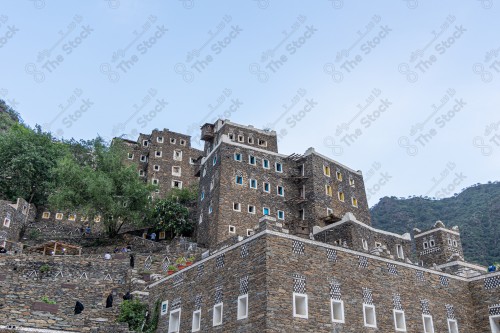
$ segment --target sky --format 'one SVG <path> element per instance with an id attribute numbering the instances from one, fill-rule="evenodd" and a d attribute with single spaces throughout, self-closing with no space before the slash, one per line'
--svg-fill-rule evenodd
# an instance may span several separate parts
<path id="1" fill-rule="evenodd" d="M 0 0 L 0 97 L 20 113 L 25 123 L 31 126 L 38 124 L 60 138 L 90 139 L 99 135 L 108 139 L 122 135 L 132 140 L 157 128 L 192 135 L 192 147 L 201 148 L 199 126 L 220 118 L 246 125 L 276 130 L 281 154 L 303 153 L 309 148 L 363 173 L 370 207 L 384 196 L 406 197 L 412 195 L 440 198 L 449 197 L 474 184 L 499 180 L 500 152 L 500 39 L 500 0 L 433 1 L 429 0 L 358 1 L 344 0 L 242 0 L 236 1 L 216 0 Z"/>

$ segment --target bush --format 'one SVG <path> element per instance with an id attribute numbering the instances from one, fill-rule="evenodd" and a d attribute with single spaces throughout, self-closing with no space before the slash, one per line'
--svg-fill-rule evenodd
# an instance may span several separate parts
<path id="1" fill-rule="evenodd" d="M 49 299 L 48 296 L 43 296 L 41 299 L 41 301 L 47 304 L 56 304 L 56 301 L 52 300 Z"/>
<path id="2" fill-rule="evenodd" d="M 118 322 L 123 322 L 128 323 L 130 330 L 139 330 L 144 322 L 147 309 L 147 305 L 143 304 L 137 299 L 131 300 L 125 300 L 120 306 L 120 312 Z"/>
<path id="3" fill-rule="evenodd" d="M 44 264 L 39 268 L 41 269 L 39 269 L 41 273 L 46 273 L 50 271 L 51 269 L 51 268 L 48 264 Z"/>

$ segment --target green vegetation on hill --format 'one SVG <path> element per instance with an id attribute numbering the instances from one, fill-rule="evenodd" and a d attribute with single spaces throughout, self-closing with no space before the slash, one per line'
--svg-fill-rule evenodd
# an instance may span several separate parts
<path id="1" fill-rule="evenodd" d="M 2 100 L 0 98 L 0 133 L 7 131 L 9 128 L 16 124 L 20 123 L 21 121 L 19 114 Z"/>
<path id="2" fill-rule="evenodd" d="M 490 182 L 486 184 L 477 184 L 464 190 L 459 194 L 453 197 L 436 200 L 420 197 L 403 198 L 391 197 L 383 197 L 376 205 L 371 208 L 372 223 L 374 227 L 389 231 L 400 233 L 411 232 L 414 227 L 423 230 L 431 228 L 437 220 L 441 220 L 448 227 L 459 226 L 466 260 L 486 265 L 490 263 L 500 261 L 500 182 Z"/>

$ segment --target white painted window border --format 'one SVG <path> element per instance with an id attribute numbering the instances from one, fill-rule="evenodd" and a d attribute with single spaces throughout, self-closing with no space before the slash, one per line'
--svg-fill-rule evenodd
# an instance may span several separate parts
<path id="1" fill-rule="evenodd" d="M 213 307 L 212 326 L 219 326 L 223 324 L 223 302 L 222 302 L 215 304 Z M 216 321 L 216 308 L 217 308 L 220 307 L 220 321 Z"/>
<path id="2" fill-rule="evenodd" d="M 253 155 L 249 154 L 248 157 L 248 164 L 252 165 L 256 165 L 256 157 Z M 253 163 L 251 162 L 252 160 L 253 157 Z"/>
<path id="3" fill-rule="evenodd" d="M 459 333 L 458 324 L 458 323 L 456 319 L 449 319 L 448 317 L 447 321 L 448 327 L 448 332 L 451 333 Z M 451 327 L 450 323 L 454 323 L 456 327 L 456 331 L 452 331 L 452 327 Z"/>
<path id="4" fill-rule="evenodd" d="M 424 333 L 435 333 L 434 327 L 433 320 L 432 316 L 430 315 L 423 314 L 422 317 L 423 329 Z M 431 331 L 427 331 L 425 323 L 426 323 L 426 318 L 428 318 L 430 319 L 431 327 L 432 330 Z"/>
<path id="5" fill-rule="evenodd" d="M 262 212 L 264 217 L 265 216 L 270 216 L 271 214 L 271 209 L 268 207 L 263 207 Z M 266 208 L 268 210 L 268 214 L 265 213 Z"/>
<path id="6" fill-rule="evenodd" d="M 285 186 L 277 185 L 276 189 L 278 197 L 279 196 L 283 197 L 285 196 L 285 192 L 284 187 Z M 279 190 L 281 187 L 282 192 L 280 195 Z"/>
<path id="7" fill-rule="evenodd" d="M 376 314 L 376 310 L 374 305 L 370 304 L 363 303 L 363 312 L 364 326 L 367 327 L 373 328 L 377 328 L 377 321 Z M 366 314 L 367 314 L 366 310 L 369 309 L 373 310 L 374 318 L 374 324 L 368 324 L 367 322 L 367 318 Z"/>
<path id="8" fill-rule="evenodd" d="M 128 153 L 128 158 L 129 160 L 133 160 L 134 156 L 134 154 L 132 153 Z"/>
<path id="9" fill-rule="evenodd" d="M 233 211 L 240 212 L 241 212 L 241 203 L 237 202 L 233 202 Z M 235 209 L 235 205 L 237 205 L 237 209 Z"/>
<path id="10" fill-rule="evenodd" d="M 369 249 L 367 240 L 366 239 L 362 239 L 362 246 L 364 250 L 368 250 Z"/>
<path id="11" fill-rule="evenodd" d="M 229 233 L 231 234 L 235 234 L 236 232 L 236 227 L 232 225 L 229 225 L 228 228 Z"/>
<path id="12" fill-rule="evenodd" d="M 51 213 L 49 212 L 43 212 L 42 215 L 42 219 L 49 219 L 51 215 Z"/>
<path id="13" fill-rule="evenodd" d="M 293 317 L 297 318 L 308 319 L 308 294 L 296 293 L 294 291 L 292 300 L 293 310 Z M 305 315 L 301 314 L 298 314 L 296 310 L 296 298 L 298 298 L 299 297 L 305 299 Z"/>
<path id="14" fill-rule="evenodd" d="M 249 179 L 249 188 L 252 189 L 257 189 L 258 187 L 257 180 L 255 179 Z M 252 186 L 252 181 L 256 182 L 255 183 L 255 186 Z"/>
<path id="15" fill-rule="evenodd" d="M 400 244 L 396 244 L 396 250 L 397 258 L 402 259 L 404 260 L 405 258 L 404 253 L 404 249 L 402 245 Z"/>
<path id="16" fill-rule="evenodd" d="M 161 316 L 163 316 L 167 314 L 168 312 L 168 305 L 169 301 L 167 300 L 168 301 L 164 301 L 161 303 L 160 312 Z M 165 310 L 163 310 L 163 306 L 165 305 Z"/>
<path id="17" fill-rule="evenodd" d="M 201 309 L 193 311 L 192 322 L 192 332 L 196 332 L 200 331 L 201 327 Z M 195 321 L 196 316 L 198 313 L 198 316 L 197 327 L 195 327 L 196 322 Z"/>
<path id="18" fill-rule="evenodd" d="M 172 176 L 182 177 L 180 176 L 182 176 L 182 167 L 180 166 L 172 166 Z M 179 168 L 179 172 L 175 172 L 174 170 L 175 168 Z"/>
<path id="19" fill-rule="evenodd" d="M 183 154 L 182 150 L 176 150 L 178 149 L 174 150 L 173 155 L 173 160 L 178 161 L 182 161 Z"/>
<path id="20" fill-rule="evenodd" d="M 270 161 L 267 159 L 262 159 L 262 167 L 265 169 L 270 169 Z M 267 161 L 267 168 L 265 165 L 265 161 Z"/>
<path id="21" fill-rule="evenodd" d="M 393 315 L 395 331 L 398 332 L 407 332 L 407 327 L 406 323 L 405 312 L 402 310 L 393 309 Z M 398 328 L 397 323 L 397 314 L 402 314 L 404 328 Z"/>
<path id="22" fill-rule="evenodd" d="M 235 183 L 238 185 L 242 186 L 243 184 L 243 176 L 235 176 Z M 239 178 L 241 178 L 241 183 L 239 182 L 238 181 Z"/>
<path id="23" fill-rule="evenodd" d="M 162 151 L 155 151 L 155 157 L 161 158 L 162 156 Z"/>
<path id="24" fill-rule="evenodd" d="M 11 220 L 10 218 L 6 217 L 5 217 L 3 222 L 3 226 L 7 228 L 10 228 Z"/>
<path id="25" fill-rule="evenodd" d="M 174 180 L 176 179 L 172 180 L 171 187 L 174 188 L 182 189 L 183 187 L 183 182 L 179 180 Z M 175 186 L 175 182 L 178 182 L 179 184 L 179 186 L 177 187 Z"/>
<path id="26" fill-rule="evenodd" d="M 256 206 L 254 205 L 248 205 L 247 212 L 250 214 L 256 214 Z M 253 211 L 250 211 L 250 208 L 253 207 Z"/>
<path id="27" fill-rule="evenodd" d="M 181 308 L 176 309 L 171 311 L 170 310 L 169 319 L 168 333 L 176 333 L 180 332 L 181 318 Z M 177 327 L 171 327 L 172 321 L 172 317 L 173 315 L 177 315 L 178 312 L 178 322 Z"/>
<path id="28" fill-rule="evenodd" d="M 164 137 L 162 136 L 158 136 L 157 138 L 157 142 L 160 143 L 164 143 Z"/>
<path id="29" fill-rule="evenodd" d="M 277 218 L 280 220 L 285 220 L 285 212 L 281 210 L 277 210 Z M 282 216 L 280 218 L 280 212 Z"/>
<path id="30" fill-rule="evenodd" d="M 492 333 L 500 333 L 500 315 L 493 315 L 489 317 L 490 324 L 491 330 Z M 497 320 L 498 320 L 498 325 L 494 322 Z M 495 327 L 496 326 L 498 327 Z"/>
<path id="31" fill-rule="evenodd" d="M 279 162 L 275 162 L 275 171 L 278 173 L 283 173 L 283 164 Z M 278 170 L 278 167 L 279 165 L 281 170 Z"/>
<path id="32" fill-rule="evenodd" d="M 331 318 L 332 322 L 337 323 L 345 323 L 345 319 L 344 304 L 342 300 L 331 299 L 330 305 L 331 311 Z M 341 312 L 341 319 L 335 319 L 334 316 L 334 304 L 340 304 Z"/>
<path id="33" fill-rule="evenodd" d="M 64 214 L 62 213 L 56 213 L 55 218 L 57 220 L 63 220 Z"/>
<path id="34" fill-rule="evenodd" d="M 263 182 L 263 192 L 268 193 L 270 193 L 270 183 L 266 182 Z M 268 185 L 268 189 L 266 191 L 266 184 Z"/>
<path id="35" fill-rule="evenodd" d="M 242 162 L 242 154 L 240 153 L 234 153 L 234 160 L 238 162 Z"/>
<path id="36" fill-rule="evenodd" d="M 237 302 L 237 320 L 242 320 L 248 318 L 248 294 L 244 294 L 244 295 L 239 296 Z M 245 299 L 245 310 L 244 308 L 245 313 L 244 314 L 240 316 L 240 301 L 243 299 Z"/>

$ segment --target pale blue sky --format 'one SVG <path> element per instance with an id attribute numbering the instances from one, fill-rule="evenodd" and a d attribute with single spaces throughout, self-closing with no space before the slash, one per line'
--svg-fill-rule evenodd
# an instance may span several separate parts
<path id="1" fill-rule="evenodd" d="M 239 123 L 275 129 L 280 135 L 280 153 L 302 153 L 309 147 L 364 173 L 370 206 L 386 195 L 406 196 L 411 195 L 447 196 L 475 183 L 497 180 L 500 163 L 500 115 L 498 111 L 500 79 L 499 0 L 437 1 L 424 0 L 362 1 L 312 1 L 242 0 L 238 1 L 178 0 L 159 1 L 57 0 L 0 0 L 0 96 L 17 109 L 29 125 L 40 124 L 60 137 L 91 138 L 99 135 L 109 138 L 125 133 L 135 140 L 139 132 L 148 133 L 155 128 L 164 128 L 197 136 L 199 125 L 220 116 Z"/>

